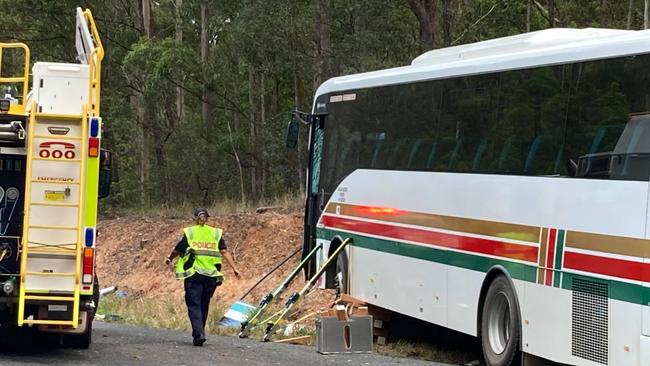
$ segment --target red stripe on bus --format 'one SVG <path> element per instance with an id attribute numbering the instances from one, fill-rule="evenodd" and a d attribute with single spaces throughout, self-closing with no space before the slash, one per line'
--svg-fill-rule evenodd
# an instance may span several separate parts
<path id="1" fill-rule="evenodd" d="M 549 236 L 548 240 L 546 264 L 545 279 L 545 283 L 548 287 L 552 284 L 553 272 L 554 255 L 556 246 L 556 239 L 557 229 L 550 228 L 549 232 Z"/>
<path id="2" fill-rule="evenodd" d="M 532 262 L 537 263 L 538 247 L 515 244 L 486 239 L 470 237 L 454 234 L 436 232 L 419 229 L 396 226 L 388 224 L 367 222 L 348 218 L 344 218 L 333 216 L 323 215 L 321 221 L 324 225 L 328 227 L 381 236 L 456 249 L 472 252 L 485 254 Z"/>
<path id="3" fill-rule="evenodd" d="M 564 251 L 564 268 L 600 274 L 615 277 L 645 282 L 650 282 L 650 264 L 619 259 L 603 257 L 580 253 L 570 252 Z"/>

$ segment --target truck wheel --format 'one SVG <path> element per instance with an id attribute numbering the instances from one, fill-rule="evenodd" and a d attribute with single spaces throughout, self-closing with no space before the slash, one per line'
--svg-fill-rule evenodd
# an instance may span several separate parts
<path id="1" fill-rule="evenodd" d="M 66 334 L 62 335 L 62 342 L 64 346 L 73 348 L 84 349 L 88 349 L 91 343 L 92 339 L 92 324 L 93 316 L 92 312 L 86 312 L 87 328 L 84 333 L 80 334 Z"/>
<path id="2" fill-rule="evenodd" d="M 93 320 L 96 313 L 99 306 L 100 297 L 99 290 L 99 283 L 97 275 L 95 275 L 94 278 L 93 291 L 93 293 L 92 297 L 95 304 L 95 307 L 92 312 L 92 318 Z"/>
<path id="3" fill-rule="evenodd" d="M 512 365 L 515 357 L 519 350 L 520 334 L 520 315 L 516 295 L 510 283 L 505 276 L 500 275 L 491 283 L 486 295 L 482 311 L 481 326 L 481 330 L 480 334 L 484 358 L 487 366 L 507 366 Z"/>

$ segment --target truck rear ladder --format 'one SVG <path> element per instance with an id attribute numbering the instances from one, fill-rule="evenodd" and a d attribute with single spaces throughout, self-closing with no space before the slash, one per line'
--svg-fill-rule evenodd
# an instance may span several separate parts
<path id="1" fill-rule="evenodd" d="M 25 215 L 22 242 L 22 253 L 20 269 L 21 278 L 18 307 L 18 325 L 29 324 L 69 326 L 76 328 L 79 322 L 80 295 L 83 241 L 84 193 L 88 146 L 88 119 L 85 104 L 80 115 L 49 114 L 37 112 L 36 105 L 32 104 L 28 129 L 28 149 L 26 162 Z M 47 312 L 25 318 L 26 308 L 30 304 L 47 306 Z"/>

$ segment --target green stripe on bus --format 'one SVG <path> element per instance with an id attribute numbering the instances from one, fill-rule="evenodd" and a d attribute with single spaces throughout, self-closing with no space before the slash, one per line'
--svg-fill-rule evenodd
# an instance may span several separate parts
<path id="1" fill-rule="evenodd" d="M 565 230 L 558 230 L 556 251 L 555 258 L 555 267 L 554 265 L 555 272 L 554 283 L 554 287 L 560 287 L 561 283 L 562 274 L 561 269 L 562 260 L 563 256 L 564 243 L 566 232 Z"/>
<path id="2" fill-rule="evenodd" d="M 612 280 L 604 279 L 564 272 L 562 280 L 562 288 L 568 290 L 572 290 L 574 278 L 608 285 L 609 291 L 609 298 L 630 303 L 646 305 L 646 304 L 650 303 L 650 288 L 635 284 Z"/>
<path id="3" fill-rule="evenodd" d="M 457 252 L 410 244 L 384 239 L 380 239 L 328 229 L 318 228 L 316 237 L 328 240 L 338 235 L 344 238 L 349 237 L 353 239 L 351 245 L 359 247 L 438 263 L 477 271 L 485 272 L 494 266 L 499 265 L 505 268 L 512 278 L 529 282 L 535 283 L 537 267 L 510 261 Z M 594 277 L 564 272 L 557 270 L 555 278 L 560 278 L 558 287 L 571 291 L 574 278 L 601 283 L 606 283 L 609 288 L 609 298 L 630 303 L 645 305 L 650 304 L 650 287 L 614 280 L 606 280 Z M 562 235 L 566 235 L 563 230 Z"/>
<path id="4" fill-rule="evenodd" d="M 353 239 L 352 245 L 358 247 L 434 262 L 477 271 L 485 272 L 496 265 L 500 265 L 506 269 L 512 278 L 527 281 L 534 282 L 536 274 L 536 267 L 501 259 L 485 257 L 470 254 L 437 249 L 436 248 L 410 244 L 389 240 L 367 237 L 362 235 L 346 233 L 328 229 L 318 229 L 317 233 L 317 237 L 322 238 L 331 238 L 337 235 L 344 237 L 349 237 Z"/>

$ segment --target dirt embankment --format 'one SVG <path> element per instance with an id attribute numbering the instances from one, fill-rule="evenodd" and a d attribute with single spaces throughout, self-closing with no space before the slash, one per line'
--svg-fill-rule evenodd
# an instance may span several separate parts
<path id="1" fill-rule="evenodd" d="M 155 218 L 118 218 L 100 221 L 98 228 L 99 232 L 97 248 L 97 270 L 101 287 L 116 285 L 130 297 L 183 296 L 183 283 L 174 279 L 174 267 L 165 265 L 164 260 L 181 237 L 182 228 L 193 224 L 190 220 Z M 210 218 L 209 224 L 223 229 L 226 242 L 237 263 L 241 273 L 240 278 L 235 278 L 230 267 L 225 263 L 223 269 L 226 279 L 224 285 L 218 288 L 216 297 L 218 302 L 227 307 L 243 295 L 246 290 L 277 263 L 301 247 L 303 218 L 301 212 L 264 212 L 215 216 Z M 280 282 L 299 262 L 299 253 L 255 289 L 244 301 L 255 305 L 261 296 L 277 286 Z M 332 292 L 326 291 L 314 296 L 310 296 L 302 306 L 306 308 L 313 308 L 333 298 Z M 286 294 L 303 286 L 305 281 L 300 275 Z"/>

